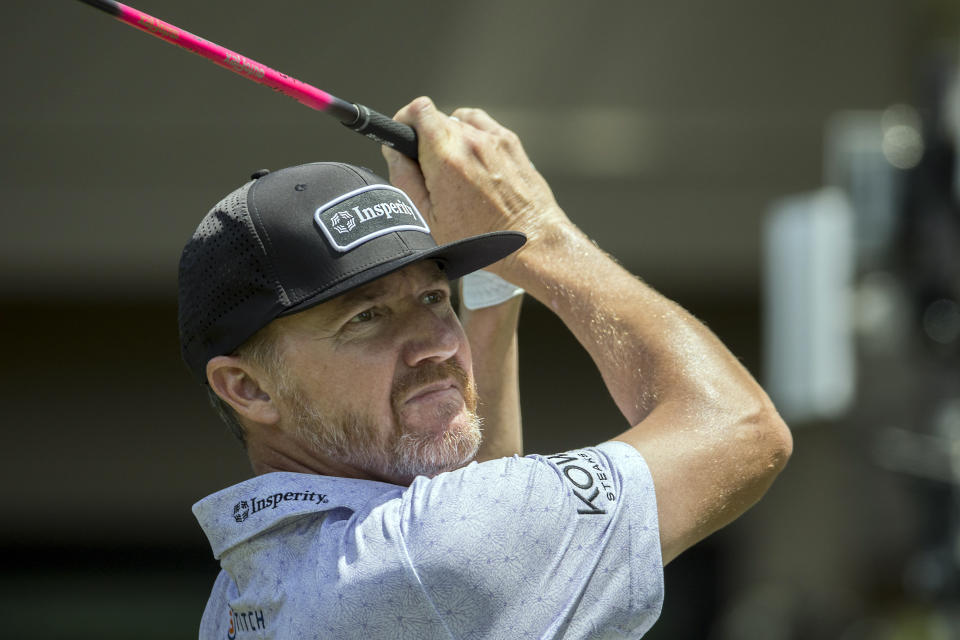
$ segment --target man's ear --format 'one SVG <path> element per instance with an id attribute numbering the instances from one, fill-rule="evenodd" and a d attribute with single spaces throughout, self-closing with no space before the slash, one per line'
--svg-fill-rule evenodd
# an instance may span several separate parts
<path id="1" fill-rule="evenodd" d="M 259 424 L 274 424 L 279 421 L 280 415 L 276 404 L 272 398 L 261 386 L 260 373 L 243 360 L 233 356 L 216 356 L 208 361 L 206 369 L 207 380 L 212 390 L 223 400 L 230 405 L 238 415 Z"/>

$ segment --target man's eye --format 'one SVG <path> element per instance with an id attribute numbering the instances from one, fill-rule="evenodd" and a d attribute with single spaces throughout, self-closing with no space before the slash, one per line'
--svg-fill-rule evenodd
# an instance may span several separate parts
<path id="1" fill-rule="evenodd" d="M 442 303 L 447 297 L 444 291 L 436 290 L 427 293 L 423 295 L 422 300 L 425 304 L 430 304 L 430 305 Z"/>
<path id="2" fill-rule="evenodd" d="M 374 319 L 375 315 L 375 311 L 372 309 L 368 309 L 353 316 L 349 321 L 349 323 L 354 324 L 368 322 Z"/>

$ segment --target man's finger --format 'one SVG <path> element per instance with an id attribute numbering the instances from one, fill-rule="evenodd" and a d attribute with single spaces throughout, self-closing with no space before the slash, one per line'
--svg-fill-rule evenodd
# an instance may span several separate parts
<path id="1" fill-rule="evenodd" d="M 438 109 L 429 97 L 422 96 L 415 99 L 396 113 L 393 119 L 412 126 L 422 134 L 449 125 L 448 117 Z"/>
<path id="2" fill-rule="evenodd" d="M 484 110 L 475 108 L 459 108 L 453 112 L 452 116 L 478 129 L 489 132 L 497 132 L 501 131 L 505 128 L 490 116 Z"/>
<path id="3" fill-rule="evenodd" d="M 425 216 L 429 216 L 430 210 L 429 199 L 423 176 L 418 163 L 399 152 L 386 146 L 381 147 L 382 154 L 387 164 L 390 182 L 395 186 L 406 192 Z"/>

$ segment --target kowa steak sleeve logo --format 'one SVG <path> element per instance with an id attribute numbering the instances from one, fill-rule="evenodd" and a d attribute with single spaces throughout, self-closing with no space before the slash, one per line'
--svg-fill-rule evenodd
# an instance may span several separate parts
<path id="1" fill-rule="evenodd" d="M 602 515 L 607 513 L 606 507 L 617 500 L 611 479 L 606 469 L 594 460 L 593 456 L 583 451 L 566 452 L 545 457 L 560 468 L 574 495 L 582 502 L 577 511 L 581 515 Z"/>

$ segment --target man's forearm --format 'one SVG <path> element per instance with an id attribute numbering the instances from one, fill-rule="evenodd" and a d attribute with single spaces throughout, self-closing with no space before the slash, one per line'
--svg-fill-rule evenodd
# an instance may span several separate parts
<path id="1" fill-rule="evenodd" d="M 739 362 L 706 327 L 678 305 L 663 296 L 621 267 L 571 223 L 545 233 L 514 257 L 498 266 L 503 277 L 523 287 L 560 317 L 594 359 L 615 401 L 629 424 L 636 425 L 659 403 L 671 397 L 681 397 L 688 401 L 698 397 L 736 401 L 746 394 L 764 393 Z"/>

